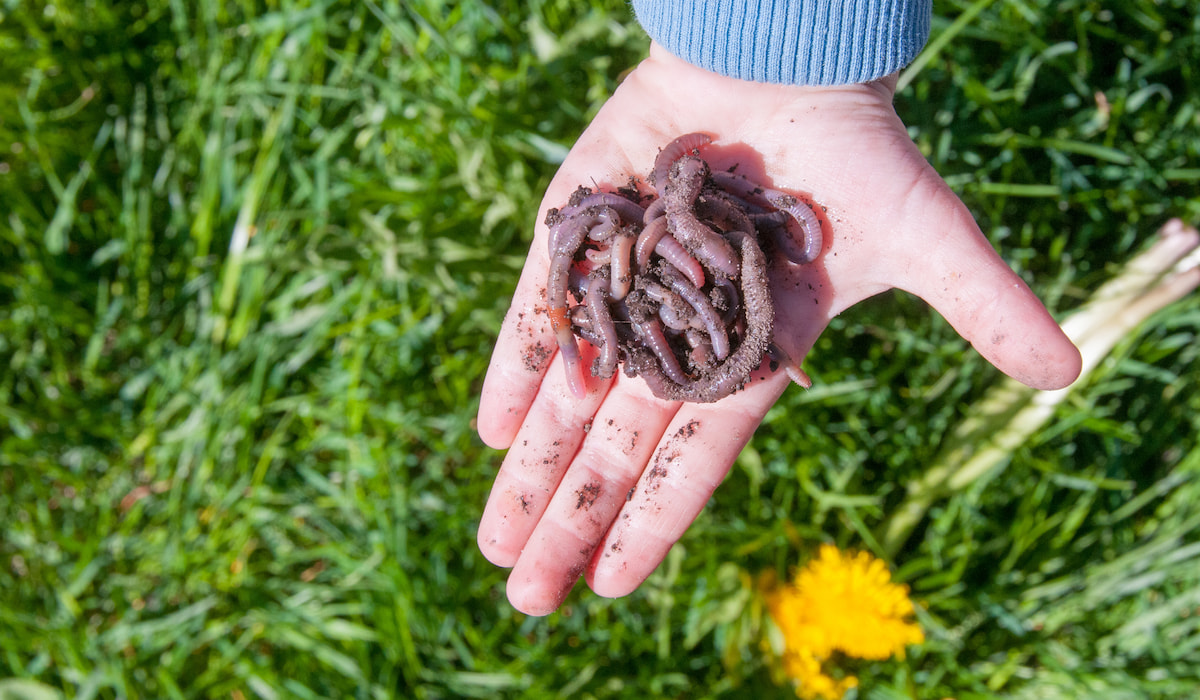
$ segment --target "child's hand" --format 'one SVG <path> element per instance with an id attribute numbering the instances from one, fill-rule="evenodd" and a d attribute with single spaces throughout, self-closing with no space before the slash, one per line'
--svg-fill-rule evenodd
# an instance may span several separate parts
<path id="1" fill-rule="evenodd" d="M 631 593 L 654 569 L 700 511 L 766 413 L 788 384 L 787 376 L 760 371 L 746 388 L 714 404 L 677 404 L 656 399 L 639 378 L 588 379 L 587 397 L 577 400 L 567 388 L 546 311 L 547 244 L 546 209 L 561 205 L 578 185 L 624 186 L 630 175 L 646 176 L 660 148 L 684 132 L 706 132 L 715 140 L 704 156 L 718 169 L 738 165 L 738 172 L 773 188 L 810 196 L 824 220 L 825 250 L 816 262 L 801 266 L 776 266 L 771 281 L 776 312 L 775 343 L 799 362 L 832 318 L 856 302 L 893 287 L 908 290 L 929 302 L 997 368 L 1031 386 L 1048 390 L 1068 385 L 1079 374 L 1080 355 L 1030 290 L 993 250 L 962 203 L 918 152 L 892 107 L 894 79 L 862 85 L 822 88 L 771 85 L 730 79 L 699 69 L 652 45 L 650 57 L 631 73 L 574 146 L 548 189 L 540 211 L 530 254 L 499 338 L 483 390 L 478 425 L 486 444 L 508 450 L 479 527 L 479 546 L 492 563 L 513 567 L 506 592 L 515 608 L 540 616 L 556 609 L 582 573 L 596 594 L 614 597 Z"/>

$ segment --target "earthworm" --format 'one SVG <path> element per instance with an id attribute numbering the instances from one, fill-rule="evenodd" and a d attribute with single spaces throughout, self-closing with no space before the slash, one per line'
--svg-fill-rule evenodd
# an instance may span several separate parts
<path id="1" fill-rule="evenodd" d="M 663 331 L 662 325 L 657 318 L 650 318 L 640 322 L 635 321 L 633 325 L 634 329 L 657 358 L 665 375 L 678 384 L 685 384 L 690 380 L 683 371 Z"/>
<path id="2" fill-rule="evenodd" d="M 661 149 L 648 179 L 658 196 L 641 195 L 633 179 L 627 187 L 609 193 L 578 186 L 563 208 L 548 210 L 550 261 L 546 291 L 551 323 L 566 368 L 568 386 L 577 397 L 585 392 L 577 336 L 598 348 L 591 374 L 610 378 L 622 362 L 629 376 L 642 376 L 656 396 L 669 400 L 715 401 L 741 388 L 768 352 L 798 384 L 809 381 L 797 364 L 770 343 L 774 316 L 761 240 L 770 237 L 783 257 L 802 264 L 821 254 L 820 222 L 808 206 L 793 195 L 760 186 L 733 172 L 714 173 L 700 153 L 712 140 L 705 134 L 685 134 Z"/>
<path id="3" fill-rule="evenodd" d="M 713 353 L 711 344 L 704 333 L 694 328 L 690 328 L 684 332 L 684 337 L 691 348 L 689 358 L 693 366 L 699 371 L 705 371 L 715 364 L 717 360 Z"/>
<path id="4" fill-rule="evenodd" d="M 735 352 L 712 372 L 687 385 L 673 380 L 658 367 L 652 355 L 643 351 L 631 352 L 627 361 L 632 371 L 642 376 L 655 394 L 668 400 L 709 402 L 718 400 L 741 388 L 755 368 L 759 366 L 769 344 L 774 318 L 767 279 L 765 256 L 750 235 L 735 237 L 742 256 L 741 279 L 748 309 L 747 316 L 748 324 L 746 336 Z"/>
<path id="5" fill-rule="evenodd" d="M 792 360 L 789 354 L 778 345 L 773 342 L 769 344 L 767 351 L 767 356 L 780 365 L 790 379 L 798 385 L 806 389 L 812 387 L 812 381 L 804 371 L 800 368 L 799 364 Z"/>
<path id="6" fill-rule="evenodd" d="M 648 269 L 651 255 L 655 250 L 659 243 L 668 233 L 666 219 L 660 216 L 647 223 L 638 237 L 635 249 L 635 255 L 636 265 L 639 271 L 644 271 Z"/>
<path id="7" fill-rule="evenodd" d="M 682 211 L 691 207 L 699 195 L 704 183 L 711 174 L 711 170 L 706 161 L 696 156 L 683 156 L 671 166 L 667 189 L 663 197 L 667 211 Z"/>
<path id="8" fill-rule="evenodd" d="M 659 317 L 663 324 L 668 328 L 675 331 L 683 331 L 691 328 L 692 318 L 683 316 L 677 308 L 665 304 L 659 307 Z"/>
<path id="9" fill-rule="evenodd" d="M 586 207 L 591 206 L 608 206 L 615 210 L 624 221 L 631 222 L 636 222 L 641 220 L 644 214 L 644 208 L 627 198 L 617 194 L 606 192 L 598 192 L 585 197 L 580 206 Z"/>
<path id="10" fill-rule="evenodd" d="M 711 344 L 703 332 L 696 328 L 688 328 L 683 334 L 684 338 L 693 349 L 706 348 L 711 351 Z"/>
<path id="11" fill-rule="evenodd" d="M 736 255 L 728 242 L 702 222 L 689 210 L 671 211 L 669 208 L 666 216 L 669 230 L 696 259 L 728 277 L 735 277 L 737 273 Z"/>
<path id="12" fill-rule="evenodd" d="M 756 229 L 755 224 L 747 214 L 744 206 L 739 205 L 731 196 L 719 190 L 706 191 L 697 201 L 697 214 L 713 220 L 726 231 L 737 230 L 752 234 Z"/>
<path id="13" fill-rule="evenodd" d="M 592 321 L 586 305 L 577 305 L 571 309 L 568 315 L 570 320 L 576 331 L 592 332 Z"/>
<path id="14" fill-rule="evenodd" d="M 678 160 L 686 155 L 698 153 L 699 149 L 711 143 L 712 139 L 708 135 L 701 133 L 691 133 L 677 138 L 661 150 L 656 158 L 649 182 L 658 189 L 660 195 L 662 197 L 670 167 Z"/>
<path id="15" fill-rule="evenodd" d="M 737 275 L 737 266 L 732 248 L 722 237 L 697 218 L 693 208 L 704 184 L 711 172 L 706 161 L 696 156 L 682 156 L 670 168 L 669 186 L 664 196 L 668 229 L 699 261 L 732 278 Z"/>
<path id="16" fill-rule="evenodd" d="M 714 308 L 710 300 L 694 285 L 675 269 L 669 266 L 663 266 L 661 270 L 663 281 L 667 283 L 670 289 L 678 294 L 694 308 L 699 315 L 710 335 L 713 348 L 718 359 L 724 360 L 730 351 L 728 335 L 719 313 Z"/>
<path id="17" fill-rule="evenodd" d="M 592 248 L 586 250 L 584 254 L 586 259 L 595 265 L 599 266 L 608 265 L 612 262 L 612 256 L 611 249 L 596 249 Z"/>
<path id="18" fill-rule="evenodd" d="M 577 217 L 560 221 L 558 236 L 552 236 L 557 245 L 552 249 L 547 289 L 550 322 L 562 355 L 566 371 L 568 387 L 577 398 L 582 398 L 586 392 L 581 363 L 581 355 L 567 313 L 567 291 L 570 275 L 570 268 L 575 254 L 594 225 L 602 220 L 617 215 L 613 209 L 601 208 L 586 217 Z"/>
<path id="19" fill-rule="evenodd" d="M 617 302 L 626 296 L 633 282 L 632 255 L 637 236 L 622 229 L 613 236 L 609 250 L 611 261 L 611 298 Z"/>
<path id="20" fill-rule="evenodd" d="M 648 226 L 654 220 L 659 218 L 665 214 L 666 208 L 666 199 L 661 197 L 652 202 L 645 210 L 643 214 L 643 223 Z"/>
<path id="21" fill-rule="evenodd" d="M 666 198 L 659 197 L 645 209 L 643 216 L 644 228 L 638 239 L 636 250 L 636 259 L 638 268 L 643 271 L 648 269 L 651 253 L 656 252 L 671 262 L 695 284 L 701 287 L 704 283 L 704 272 L 699 262 L 686 251 L 679 241 L 669 234 L 665 217 L 666 209 Z"/>
<path id="22" fill-rule="evenodd" d="M 795 241 L 780 244 L 780 249 L 790 261 L 800 264 L 811 262 L 820 254 L 823 246 L 823 234 L 819 220 L 809 206 L 792 195 L 757 185 L 744 176 L 728 172 L 713 172 L 711 176 L 714 182 L 735 196 L 750 203 L 786 212 L 802 227 L 803 245 Z"/>
<path id="23" fill-rule="evenodd" d="M 792 263 L 803 264 L 815 260 L 822 250 L 823 244 L 823 235 L 820 223 L 814 211 L 807 205 L 794 196 L 789 194 L 772 190 L 767 190 L 767 197 L 771 204 L 780 210 L 788 213 L 800 224 L 803 230 L 803 249 L 797 257 L 787 256 Z"/>
<path id="24" fill-rule="evenodd" d="M 616 329 L 608 303 L 607 281 L 602 274 L 592 277 L 585 300 L 592 328 L 599 338 L 600 351 L 593 367 L 593 375 L 602 378 L 610 378 L 615 373 L 618 361 L 618 350 L 619 342 Z"/>
<path id="25" fill-rule="evenodd" d="M 739 309 L 741 305 L 741 299 L 736 286 L 730 280 L 724 279 L 718 279 L 714 281 L 714 295 L 717 289 L 721 289 L 725 296 L 723 309 L 714 298 L 714 307 L 722 311 L 722 321 L 727 325 L 733 322 L 737 317 Z"/>
<path id="26" fill-rule="evenodd" d="M 668 233 L 666 217 L 659 217 L 648 224 L 638 237 L 635 253 L 637 270 L 642 271 L 649 269 L 652 251 L 657 253 L 676 267 L 696 285 L 701 287 L 704 283 L 704 272 L 700 263 L 686 251 L 676 238 Z"/>
<path id="27" fill-rule="evenodd" d="M 590 208 L 595 207 L 607 206 L 617 211 L 624 220 L 632 222 L 640 220 L 644 213 L 643 207 L 631 200 L 618 194 L 607 192 L 592 192 L 589 188 L 580 187 L 570 196 L 573 202 L 561 208 L 552 209 L 548 212 L 547 219 L 561 219 L 570 218 Z"/>
<path id="28" fill-rule="evenodd" d="M 725 171 L 713 171 L 711 175 L 712 181 L 728 193 L 744 201 L 757 204 L 761 202 L 763 206 L 767 204 L 763 198 L 764 188 L 742 175 Z"/>
<path id="29" fill-rule="evenodd" d="M 659 316 L 668 327 L 674 330 L 682 330 L 693 327 L 693 323 L 703 326 L 693 308 L 677 293 L 659 284 L 651 282 L 645 284 L 643 288 L 647 296 L 660 304 L 659 311 Z"/>

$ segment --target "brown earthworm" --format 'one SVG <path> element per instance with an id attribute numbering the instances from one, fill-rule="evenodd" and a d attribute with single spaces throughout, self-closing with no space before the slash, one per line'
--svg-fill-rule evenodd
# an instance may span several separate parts
<path id="1" fill-rule="evenodd" d="M 667 213 L 690 210 L 693 206 L 711 172 L 707 162 L 696 156 L 684 156 L 678 160 L 671 166 L 667 190 L 663 196 Z"/>
<path id="2" fill-rule="evenodd" d="M 671 167 L 678 160 L 688 154 L 696 155 L 699 149 L 711 143 L 712 139 L 708 135 L 701 133 L 690 133 L 676 138 L 658 153 L 650 178 L 650 183 L 657 188 L 660 196 L 662 196 Z"/>

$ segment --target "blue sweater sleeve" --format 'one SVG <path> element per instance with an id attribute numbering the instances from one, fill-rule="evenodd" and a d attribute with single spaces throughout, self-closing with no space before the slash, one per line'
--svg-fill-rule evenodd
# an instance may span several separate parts
<path id="1" fill-rule="evenodd" d="M 637 18 L 650 37 L 673 54 L 697 66 L 730 77 L 761 82 L 802 85 L 837 85 L 870 81 L 895 72 L 912 60 L 924 45 L 930 30 L 931 0 L 631 0 Z"/>

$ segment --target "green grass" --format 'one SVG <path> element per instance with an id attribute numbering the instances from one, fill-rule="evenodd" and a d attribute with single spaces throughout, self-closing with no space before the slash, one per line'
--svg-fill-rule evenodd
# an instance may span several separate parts
<path id="1" fill-rule="evenodd" d="M 613 602 L 578 589 L 559 614 L 529 619 L 506 606 L 501 572 L 477 554 L 474 529 L 499 459 L 471 429 L 491 343 L 524 257 L 537 202 L 559 158 L 647 43 L 623 3 L 199 1 L 51 3 L 5 1 L 0 8 L 0 301 L 0 677 L 31 678 L 70 697 L 788 697 L 763 658 L 749 582 L 765 569 L 784 574 L 819 540 L 878 551 L 878 533 L 968 410 L 1000 377 L 916 298 L 890 293 L 841 316 L 818 344 L 808 364 L 817 388 L 787 393 L 694 527 L 640 592 Z M 917 599 L 929 641 L 903 661 L 858 665 L 859 697 L 1191 697 L 1200 683 L 1199 301 L 1194 296 L 1167 309 L 1116 349 L 1031 440 L 983 479 L 937 500 L 892 562 Z M 1199 222 L 1200 2 L 937 2 L 934 43 L 896 100 L 916 142 L 964 199 L 1015 269 L 1061 314 L 1079 305 L 1172 214 Z"/>

